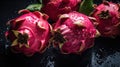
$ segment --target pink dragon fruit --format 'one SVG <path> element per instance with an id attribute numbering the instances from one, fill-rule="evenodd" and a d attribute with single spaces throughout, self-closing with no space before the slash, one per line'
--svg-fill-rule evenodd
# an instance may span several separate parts
<path id="1" fill-rule="evenodd" d="M 120 34 L 120 6 L 117 4 L 110 2 L 104 1 L 103 3 L 97 6 L 96 6 L 95 10 L 92 15 L 94 17 L 95 17 L 98 24 L 97 28 L 101 34 L 101 36 L 106 37 L 112 37 L 116 36 Z"/>
<path id="2" fill-rule="evenodd" d="M 42 12 L 47 14 L 51 20 L 52 19 L 54 21 L 56 21 L 58 18 L 60 14 L 62 14 L 67 13 L 71 11 L 75 11 L 78 10 L 79 6 L 79 3 L 82 1 L 80 0 L 42 0 L 43 2 L 43 7 L 41 9 Z"/>
<path id="3" fill-rule="evenodd" d="M 71 12 L 70 13 L 61 15 L 59 19 L 54 26 L 54 31 L 51 33 L 55 36 L 52 38 L 52 42 L 53 42 L 55 47 L 57 47 L 58 46 L 63 54 L 77 54 L 81 53 L 87 49 L 93 46 L 94 42 L 94 39 L 97 34 L 96 35 L 97 31 L 92 24 L 88 17 L 88 16 L 85 15 L 77 12 L 75 11 Z"/>
<path id="4" fill-rule="evenodd" d="M 9 23 L 11 27 L 10 28 L 6 33 L 7 40 L 8 38 L 12 43 L 11 47 L 13 51 L 19 53 L 19 52 L 25 54 L 27 56 L 31 56 L 35 53 L 38 52 L 42 53 L 48 45 L 48 41 L 50 36 L 50 33 L 51 29 L 49 23 L 47 22 L 48 16 L 37 11 L 33 12 L 31 12 L 27 10 L 21 10 L 20 12 L 24 14 L 19 17 L 10 21 Z"/>

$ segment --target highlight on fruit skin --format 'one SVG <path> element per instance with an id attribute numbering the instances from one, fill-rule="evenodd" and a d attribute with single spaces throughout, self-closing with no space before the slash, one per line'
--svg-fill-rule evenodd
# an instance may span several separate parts
<path id="1" fill-rule="evenodd" d="M 42 3 L 43 5 L 41 9 L 41 12 L 46 13 L 53 22 L 54 20 L 54 22 L 58 20 L 59 16 L 60 15 L 66 13 L 68 13 L 72 11 L 77 11 L 79 9 L 79 5 L 81 1 L 82 0 L 42 0 Z"/>
<path id="2" fill-rule="evenodd" d="M 61 53 L 66 54 L 80 54 L 89 48 L 91 48 L 94 44 L 94 39 L 96 36 L 98 32 L 97 31 L 94 27 L 92 23 L 89 19 L 88 16 L 85 15 L 77 12 L 75 11 L 65 14 L 61 15 L 59 19 L 54 25 L 53 29 L 54 31 L 52 33 L 53 37 L 51 39 L 54 44 L 55 47 L 59 47 L 61 51 Z"/>
<path id="3" fill-rule="evenodd" d="M 10 24 L 10 29 L 8 31 L 7 30 L 5 35 L 7 39 L 11 42 L 12 42 L 11 46 L 11 50 L 16 53 L 22 53 L 27 56 L 31 56 L 36 53 L 39 52 L 39 53 L 43 53 L 48 46 L 48 42 L 51 34 L 50 32 L 51 30 L 50 25 L 47 21 L 48 17 L 46 14 L 42 14 L 42 13 L 37 11 L 31 12 L 27 10 L 22 10 L 18 12 L 23 14 L 18 17 L 8 22 L 9 26 Z"/>
<path id="4" fill-rule="evenodd" d="M 120 35 L 120 5 L 115 3 L 106 1 L 104 0 L 103 3 L 102 3 L 97 6 L 96 5 L 94 12 L 90 15 L 95 18 L 96 18 L 96 22 L 98 23 L 97 27 L 96 27 L 101 34 L 102 37 L 115 37 Z"/>

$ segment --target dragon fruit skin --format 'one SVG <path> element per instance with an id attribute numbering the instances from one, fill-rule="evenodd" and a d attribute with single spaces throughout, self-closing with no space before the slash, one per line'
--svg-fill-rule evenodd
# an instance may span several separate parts
<path id="1" fill-rule="evenodd" d="M 86 50 L 87 49 L 93 46 L 94 44 L 94 39 L 96 35 L 97 31 L 94 27 L 91 22 L 88 18 L 89 17 L 85 15 L 77 12 L 75 11 L 71 12 L 70 13 L 61 15 L 59 19 L 54 26 L 54 30 L 53 35 L 54 35 L 53 39 L 54 45 L 55 47 L 59 46 L 60 49 L 63 54 L 79 54 Z"/>
<path id="2" fill-rule="evenodd" d="M 50 19 L 54 21 L 58 20 L 60 14 L 69 13 L 67 12 L 73 11 L 77 11 L 79 7 L 79 5 L 81 1 L 82 0 L 43 0 L 43 7 L 41 8 L 41 12 L 46 13 L 49 17 Z"/>
<path id="3" fill-rule="evenodd" d="M 120 33 L 119 28 L 120 30 L 120 6 L 117 4 L 110 2 L 104 1 L 106 2 L 104 2 L 96 7 L 94 12 L 93 12 L 92 16 L 96 18 L 97 24 L 98 22 L 97 28 L 101 34 L 101 36 L 106 37 L 111 37 L 118 36 Z"/>
<path id="4" fill-rule="evenodd" d="M 48 45 L 48 41 L 50 37 L 50 31 L 51 31 L 49 23 L 47 22 L 48 16 L 37 11 L 33 12 L 31 12 L 27 10 L 21 10 L 22 14 L 23 12 L 24 14 L 20 16 L 19 17 L 14 19 L 10 21 L 9 20 L 10 28 L 6 33 L 6 36 L 12 43 L 11 47 L 13 52 L 22 53 L 26 55 L 27 56 L 31 56 L 35 53 L 38 52 L 42 53 Z"/>

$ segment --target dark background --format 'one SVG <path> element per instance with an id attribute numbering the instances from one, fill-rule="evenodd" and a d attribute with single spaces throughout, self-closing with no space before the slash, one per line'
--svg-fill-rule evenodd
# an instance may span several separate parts
<path id="1" fill-rule="evenodd" d="M 95 42 L 95 46 L 93 48 L 89 49 L 81 55 L 64 55 L 60 54 L 58 50 L 51 47 L 43 54 L 37 54 L 37 52 L 34 56 L 30 57 L 25 57 L 24 55 L 20 54 L 13 54 L 9 49 L 8 44 L 9 44 L 5 39 L 4 34 L 7 29 L 6 23 L 7 21 L 16 17 L 19 16 L 17 13 L 20 9 L 24 9 L 27 5 L 34 3 L 38 3 L 37 2 L 36 0 L 1 0 L 0 3 L 0 67 L 120 67 L 120 37 L 114 38 L 116 39 L 106 38 L 101 38 L 103 37 L 96 38 Z M 102 2 L 99 0 L 98 0 L 94 0 L 96 1 L 94 2 L 98 4 Z M 112 0 L 112 1 L 117 3 L 120 1 L 116 0 Z"/>

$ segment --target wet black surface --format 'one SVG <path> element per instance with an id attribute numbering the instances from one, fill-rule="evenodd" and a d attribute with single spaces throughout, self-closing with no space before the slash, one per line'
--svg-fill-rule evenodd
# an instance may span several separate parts
<path id="1" fill-rule="evenodd" d="M 116 39 L 106 38 L 101 38 L 103 37 L 96 38 L 95 42 L 95 46 L 93 48 L 89 49 L 81 55 L 63 55 L 58 52 L 60 51 L 51 47 L 47 49 L 47 51 L 43 54 L 37 54 L 37 52 L 34 56 L 30 57 L 25 57 L 24 55 L 20 54 L 13 54 L 9 49 L 7 46 L 8 46 L 8 42 L 5 40 L 4 33 L 7 29 L 6 22 L 9 20 L 18 16 L 17 11 L 24 8 L 28 5 L 37 1 L 35 0 L 4 0 L 6 1 L 1 1 L 0 4 L 1 8 L 0 9 L 0 67 L 120 67 L 120 37 L 114 38 Z M 100 0 L 95 0 L 95 3 L 100 3 Z M 114 2 L 118 2 L 118 0 L 113 0 Z"/>

